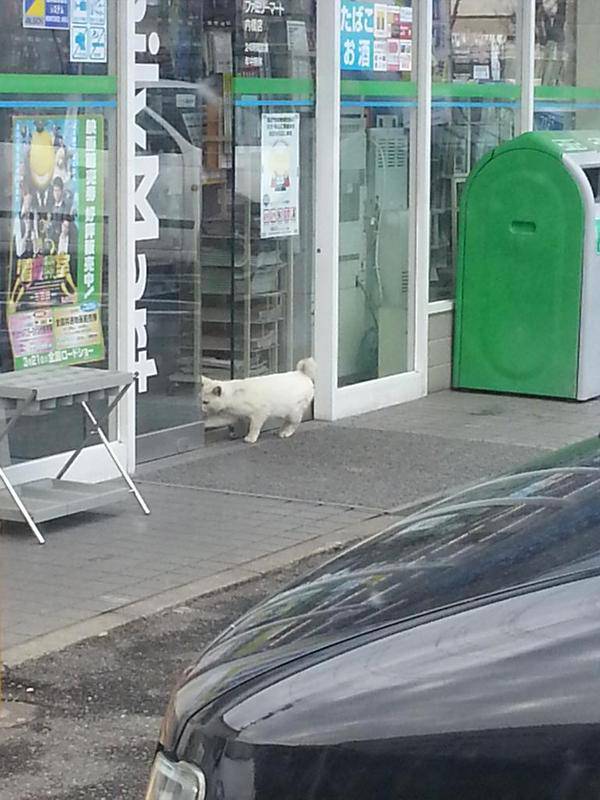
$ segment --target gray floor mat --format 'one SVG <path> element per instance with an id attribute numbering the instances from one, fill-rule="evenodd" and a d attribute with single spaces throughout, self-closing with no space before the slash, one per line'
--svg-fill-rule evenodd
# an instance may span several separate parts
<path id="1" fill-rule="evenodd" d="M 452 440 L 423 434 L 315 426 L 307 426 L 290 440 L 282 441 L 267 432 L 254 447 L 241 442 L 231 451 L 146 474 L 144 480 L 288 497 L 313 502 L 336 502 L 386 509 L 416 500 L 425 496 L 498 474 L 535 457 L 544 451 L 536 448 L 479 442 Z"/>

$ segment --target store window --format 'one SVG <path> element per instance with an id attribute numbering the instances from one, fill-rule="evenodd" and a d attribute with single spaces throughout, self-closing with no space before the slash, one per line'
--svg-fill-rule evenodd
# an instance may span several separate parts
<path id="1" fill-rule="evenodd" d="M 271 5 L 269 13 L 260 13 L 260 4 L 243 4 L 238 16 L 235 43 L 233 186 L 233 227 L 231 234 L 234 246 L 232 326 L 210 323 L 221 302 L 218 296 L 205 297 L 205 312 L 210 335 L 224 337 L 230 332 L 233 343 L 233 376 L 242 377 L 292 370 L 300 359 L 312 355 L 313 339 L 315 108 L 314 104 L 316 27 L 316 0 L 291 0 Z M 206 362 L 218 374 L 223 365 L 218 364 L 219 353 L 203 348 Z"/>
<path id="2" fill-rule="evenodd" d="M 199 417 L 198 393 L 202 374 L 221 379 L 259 375 L 291 369 L 299 359 L 312 354 L 315 23 L 315 0 L 287 0 L 281 3 L 243 3 L 238 0 L 196 0 L 149 7 L 140 31 L 158 31 L 162 45 L 157 57 L 162 74 L 158 86 L 148 90 L 148 108 L 139 118 L 147 133 L 147 152 L 159 155 L 159 177 L 149 197 L 160 223 L 158 240 L 147 243 L 149 283 L 144 302 L 148 309 L 148 350 L 158 369 L 138 401 L 138 432 L 146 436 L 172 430 L 175 449 L 200 444 Z"/>
<path id="3" fill-rule="evenodd" d="M 108 55 L 109 40 L 104 6 L 110 13 L 110 6 L 116 5 L 114 0 L 96 4 L 99 10 L 93 21 L 93 26 L 97 32 L 92 52 L 92 43 L 86 39 L 87 20 L 71 20 L 70 0 L 35 2 L 31 0 L 2 0 L 2 24 L 0 28 L 0 70 L 4 84 L 10 74 L 49 75 L 106 75 L 115 72 L 111 68 Z M 79 34 L 71 35 L 72 22 L 78 26 Z M 82 52 L 82 44 L 87 52 Z"/>
<path id="4" fill-rule="evenodd" d="M 517 0 L 501 0 L 491 3 L 486 0 L 434 0 L 433 39 L 433 85 L 431 179 L 431 226 L 430 301 L 453 299 L 454 293 L 454 266 L 456 261 L 458 212 L 462 188 L 471 170 L 484 154 L 502 142 L 514 136 L 519 98 L 517 46 Z"/>
<path id="5" fill-rule="evenodd" d="M 339 340 L 338 383 L 340 387 L 410 371 L 414 363 L 411 331 L 414 327 L 414 283 L 410 254 L 411 202 L 410 167 L 415 127 L 416 89 L 413 79 L 416 55 L 413 43 L 413 11 L 411 2 L 384 4 L 343 0 L 341 26 L 340 195 L 339 244 Z"/>
<path id="6" fill-rule="evenodd" d="M 22 371 L 39 366 L 89 365 L 96 367 L 115 366 L 116 329 L 114 300 L 116 268 L 115 192 L 116 106 L 114 3 L 108 3 L 97 23 L 103 34 L 98 50 L 92 55 L 84 39 L 72 39 L 66 3 L 54 4 L 62 11 L 53 20 L 48 3 L 43 16 L 44 4 L 27 4 L 17 0 L 8 0 L 4 4 L 0 37 L 0 250 L 2 295 L 0 334 L 0 372 Z M 12 463 L 62 452 L 80 444 L 84 430 L 83 416 L 79 407 L 65 407 L 53 412 L 51 418 L 44 415 L 22 418 L 11 432 L 8 451 Z M 5 464 L 8 456 L 3 450 L 0 456 Z"/>
<path id="7" fill-rule="evenodd" d="M 535 129 L 543 130 L 600 129 L 600 80 L 598 68 L 598 36 L 600 32 L 600 5 L 594 0 L 537 0 L 536 5 L 535 36 Z"/>

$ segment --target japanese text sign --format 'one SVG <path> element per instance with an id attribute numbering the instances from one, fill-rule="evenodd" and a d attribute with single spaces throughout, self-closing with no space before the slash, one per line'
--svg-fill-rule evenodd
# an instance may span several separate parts
<path id="1" fill-rule="evenodd" d="M 341 69 L 351 71 L 408 72 L 412 69 L 412 6 L 362 2 L 351 0 L 342 0 L 340 28 Z"/>

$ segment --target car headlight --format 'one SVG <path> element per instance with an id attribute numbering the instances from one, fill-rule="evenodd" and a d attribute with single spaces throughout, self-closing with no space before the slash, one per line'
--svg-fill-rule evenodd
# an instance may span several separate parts
<path id="1" fill-rule="evenodd" d="M 146 795 L 146 800 L 204 800 L 206 793 L 205 779 L 201 770 L 185 762 L 171 762 L 160 752 L 156 757 L 153 765 L 148 788 Z"/>

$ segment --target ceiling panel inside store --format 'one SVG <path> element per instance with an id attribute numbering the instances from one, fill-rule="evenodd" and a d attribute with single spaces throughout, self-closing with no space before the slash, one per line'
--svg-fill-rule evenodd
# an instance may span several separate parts
<path id="1" fill-rule="evenodd" d="M 457 0 L 449 0 L 451 12 L 456 14 L 456 19 L 454 31 L 464 33 L 473 32 L 493 34 L 508 34 L 514 24 L 514 15 L 516 11 L 516 0 Z"/>

